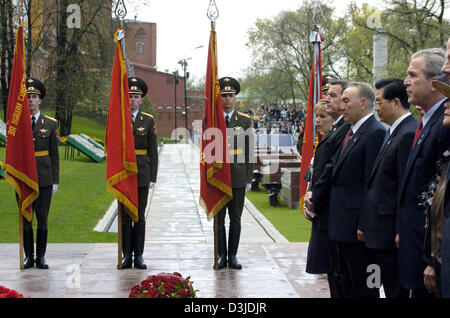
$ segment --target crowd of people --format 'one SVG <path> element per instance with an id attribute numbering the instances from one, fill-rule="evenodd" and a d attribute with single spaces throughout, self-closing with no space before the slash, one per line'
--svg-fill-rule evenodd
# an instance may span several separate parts
<path id="1" fill-rule="evenodd" d="M 308 178 L 309 184 L 303 207 L 307 219 L 313 223 L 307 259 L 306 272 L 314 274 L 327 274 L 331 298 L 379 298 L 381 285 L 387 298 L 419 298 L 450 297 L 450 224 L 449 215 L 450 199 L 447 184 L 450 177 L 449 161 L 450 155 L 450 38 L 446 50 L 439 48 L 432 48 L 419 51 L 411 56 L 406 78 L 388 78 L 380 80 L 375 84 L 375 89 L 368 83 L 332 79 L 323 85 L 324 97 L 315 107 L 317 131 L 323 135 L 316 147 Z M 415 106 L 419 110 L 420 118 L 415 118 L 409 109 Z M 374 112 L 378 114 L 379 120 L 375 117 Z"/>
<path id="2" fill-rule="evenodd" d="M 262 105 L 258 110 L 251 110 L 247 113 L 252 117 L 254 128 L 256 133 L 271 134 L 291 134 L 298 133 L 305 117 L 305 112 L 303 106 L 293 110 L 286 105 L 276 106 L 270 106 Z"/>

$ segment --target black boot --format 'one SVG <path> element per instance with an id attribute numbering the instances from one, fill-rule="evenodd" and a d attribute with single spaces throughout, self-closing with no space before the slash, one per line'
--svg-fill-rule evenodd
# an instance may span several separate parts
<path id="1" fill-rule="evenodd" d="M 219 257 L 218 262 L 215 268 L 213 268 L 218 270 L 223 269 L 227 267 L 227 252 L 226 239 L 225 226 L 223 225 L 218 225 L 218 251 Z"/>
<path id="2" fill-rule="evenodd" d="M 122 265 L 122 269 L 128 269 L 132 267 L 132 251 L 133 243 L 132 226 L 130 221 L 130 223 L 126 222 L 122 222 L 122 250 L 123 254 Z"/>
<path id="3" fill-rule="evenodd" d="M 46 263 L 44 256 L 45 256 L 47 241 L 48 231 L 46 230 L 42 230 L 38 229 L 37 231 L 36 248 L 36 267 L 42 269 L 48 269 L 49 267 Z"/>
<path id="4" fill-rule="evenodd" d="M 147 269 L 147 265 L 145 264 L 142 256 L 143 254 L 145 242 L 145 221 L 143 222 L 139 222 L 134 224 L 133 234 L 133 238 L 134 260 L 134 267 L 140 269 Z"/>
<path id="5" fill-rule="evenodd" d="M 235 225 L 231 224 L 230 227 L 229 231 L 228 258 L 228 264 L 230 268 L 235 269 L 242 269 L 241 263 L 240 265 L 236 257 L 238 249 L 240 238 L 240 234 L 241 230 L 240 223 L 239 225 Z"/>
<path id="6" fill-rule="evenodd" d="M 33 230 L 31 229 L 24 229 L 23 234 L 23 245 L 25 254 L 25 258 L 23 266 L 24 269 L 28 269 L 34 267 L 34 249 Z"/>

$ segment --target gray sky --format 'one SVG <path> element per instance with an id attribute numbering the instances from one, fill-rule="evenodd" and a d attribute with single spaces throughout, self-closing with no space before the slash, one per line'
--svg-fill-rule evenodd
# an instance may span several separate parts
<path id="1" fill-rule="evenodd" d="M 181 73 L 181 69 L 177 63 L 184 58 L 193 58 L 188 61 L 188 70 L 192 77 L 201 78 L 206 74 L 207 50 L 210 31 L 210 20 L 205 16 L 210 0 L 148 0 L 149 6 L 141 6 L 137 8 L 137 20 L 157 23 L 157 62 L 158 70 L 173 72 L 177 67 Z M 238 77 L 243 75 L 245 70 L 250 64 L 250 52 L 245 45 L 248 38 L 247 32 L 254 24 L 258 18 L 269 18 L 284 10 L 294 10 L 301 6 L 302 0 L 215 0 L 220 12 L 216 27 L 218 46 L 218 66 L 219 76 L 229 76 Z M 336 15 L 343 15 L 351 0 L 342 0 L 340 1 L 330 1 L 331 5 L 336 8 Z M 383 7 L 381 0 L 372 0 L 369 2 L 381 11 Z M 128 11 L 127 19 L 133 19 L 135 14 L 132 6 Z M 368 1 L 360 0 L 354 1 L 359 4 Z M 194 49 L 201 45 L 205 47 L 198 49 Z"/>

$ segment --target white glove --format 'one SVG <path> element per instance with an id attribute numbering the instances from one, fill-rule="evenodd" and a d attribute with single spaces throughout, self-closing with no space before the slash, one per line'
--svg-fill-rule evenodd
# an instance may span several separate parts
<path id="1" fill-rule="evenodd" d="M 251 188 L 252 183 L 251 185 L 251 183 L 247 183 L 246 188 L 247 189 L 244 191 L 248 192 Z"/>
<path id="2" fill-rule="evenodd" d="M 154 182 L 150 182 L 149 187 L 149 189 L 153 189 L 155 184 Z"/>
<path id="3" fill-rule="evenodd" d="M 58 188 L 58 184 L 53 184 L 52 193 L 53 194 L 55 194 L 57 192 Z"/>

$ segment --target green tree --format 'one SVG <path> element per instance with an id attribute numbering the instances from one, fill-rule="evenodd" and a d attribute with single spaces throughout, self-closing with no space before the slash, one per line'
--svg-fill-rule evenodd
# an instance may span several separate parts
<path id="1" fill-rule="evenodd" d="M 352 21 L 350 32 L 346 34 L 345 43 L 349 44 L 346 48 L 346 57 L 350 60 L 355 61 L 356 66 L 350 65 L 348 78 L 354 79 L 355 72 L 370 81 L 372 75 L 373 55 L 372 46 L 370 40 L 376 32 L 388 36 L 388 50 L 387 73 L 389 77 L 404 77 L 412 54 L 419 50 L 432 47 L 444 47 L 450 32 L 449 21 L 444 18 L 445 4 L 449 0 L 387 0 L 387 9 L 383 12 L 376 13 L 374 8 L 366 4 L 359 7 L 354 4 L 350 5 L 349 11 Z M 379 23 L 370 23 L 371 19 L 378 14 Z M 361 43 L 360 48 L 357 43 Z M 364 61 L 359 63 L 356 61 Z"/>
<path id="2" fill-rule="evenodd" d="M 308 1 L 296 11 L 284 11 L 271 19 L 257 20 L 256 24 L 249 32 L 248 47 L 252 50 L 253 62 L 247 73 L 248 82 L 255 80 L 261 84 L 264 83 L 265 87 L 250 87 L 253 92 L 249 93 L 250 97 L 257 94 L 257 90 L 266 92 L 263 99 L 271 98 L 273 102 L 287 99 L 294 100 L 300 99 L 306 100 L 308 96 L 308 85 L 313 57 L 313 47 L 308 44 L 308 40 L 311 33 L 318 25 L 314 22 L 320 12 L 321 21 L 319 31 L 325 40 L 322 44 L 322 69 L 332 74 L 337 74 L 336 65 L 334 57 L 339 53 L 337 45 L 341 34 L 346 26 L 346 22 L 344 18 L 333 19 L 333 9 L 320 2 Z M 273 93 L 272 97 L 267 96 L 269 92 Z M 268 78 L 263 80 L 263 76 Z"/>
<path id="3" fill-rule="evenodd" d="M 50 79 L 50 86 L 54 86 L 54 103 L 56 110 L 55 116 L 59 120 L 60 136 L 70 135 L 73 111 L 79 105 L 90 103 L 93 109 L 100 104 L 107 105 L 107 97 L 109 92 L 108 83 L 113 51 L 111 11 L 111 1 L 73 0 L 59 0 L 58 14 L 56 22 L 56 42 L 57 46 L 56 59 L 53 63 L 56 73 Z M 80 28 L 70 28 L 66 22 L 68 17 L 67 6 L 74 3 L 79 4 L 82 14 L 82 23 Z M 109 32 L 110 36 L 104 36 Z"/>

